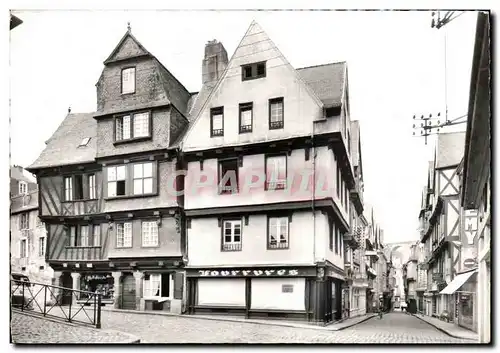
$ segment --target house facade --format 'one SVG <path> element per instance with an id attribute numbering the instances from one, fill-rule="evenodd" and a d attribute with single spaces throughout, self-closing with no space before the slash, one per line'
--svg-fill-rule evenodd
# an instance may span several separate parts
<path id="1" fill-rule="evenodd" d="M 39 187 L 40 218 L 46 223 L 48 233 L 47 260 L 55 272 L 56 283 L 61 286 L 101 293 L 103 302 L 119 308 L 142 310 L 162 310 L 181 313 L 185 300 L 185 278 L 183 269 L 186 257 L 186 247 L 182 224 L 184 220 L 182 200 L 175 191 L 182 181 L 176 180 L 176 171 L 179 167 L 178 151 L 175 146 L 188 125 L 187 108 L 191 95 L 177 80 L 132 34 L 129 28 L 109 57 L 104 62 L 104 68 L 97 84 L 97 111 L 84 114 L 68 114 L 63 122 L 48 141 L 45 149 L 29 169 L 37 175 Z M 66 300 L 84 302 L 89 299 L 84 295 L 76 294 Z"/>
<path id="2" fill-rule="evenodd" d="M 212 312 L 234 313 L 247 316 L 284 317 L 321 322 L 340 320 L 344 316 L 346 277 L 344 244 L 355 242 L 350 220 L 351 190 L 356 187 L 350 147 L 351 133 L 347 71 L 346 62 L 294 69 L 260 26 L 253 21 L 229 62 L 221 42 L 209 42 L 205 50 L 203 86 L 192 108 L 192 122 L 181 145 L 186 171 L 184 207 L 187 219 L 187 245 L 189 262 L 186 268 L 189 313 Z M 223 68 L 211 72 L 209 68 Z"/>

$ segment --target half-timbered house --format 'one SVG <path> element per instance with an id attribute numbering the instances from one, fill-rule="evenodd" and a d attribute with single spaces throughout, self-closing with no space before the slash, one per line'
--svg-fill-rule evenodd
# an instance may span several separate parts
<path id="1" fill-rule="evenodd" d="M 176 145 L 189 123 L 186 114 L 191 95 L 184 87 L 132 34 L 129 29 L 104 63 L 104 68 L 97 84 L 97 110 L 91 113 L 79 114 L 69 113 L 49 140 L 45 149 L 29 169 L 37 175 L 39 187 L 40 216 L 48 227 L 47 260 L 56 273 L 57 283 L 63 286 L 103 293 L 103 302 L 123 309 L 182 311 L 185 278 L 182 269 L 186 258 L 182 224 L 183 220 L 182 199 L 174 191 L 179 185 L 176 175 L 178 161 Z M 86 300 L 81 297 L 72 300 Z"/>
<path id="2" fill-rule="evenodd" d="M 344 237 L 351 235 L 350 218 L 351 190 L 356 187 L 350 149 L 351 132 L 347 64 L 343 62 L 294 69 L 257 22 L 252 22 L 230 60 L 222 44 L 215 41 L 208 43 L 205 50 L 203 85 L 191 109 L 192 122 L 181 145 L 187 170 L 185 204 L 189 264 L 186 269 L 189 313 L 212 312 L 238 313 L 245 316 L 288 317 L 324 322 L 341 319 L 342 313 L 342 285 L 345 281 L 344 256 Z"/>

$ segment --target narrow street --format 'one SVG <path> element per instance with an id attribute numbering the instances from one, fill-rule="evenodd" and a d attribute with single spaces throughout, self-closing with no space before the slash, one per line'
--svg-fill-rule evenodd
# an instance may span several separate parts
<path id="1" fill-rule="evenodd" d="M 329 331 L 286 327 L 248 323 L 243 323 L 198 319 L 194 317 L 183 317 L 152 315 L 143 315 L 113 312 L 104 312 L 102 319 L 102 328 L 132 333 L 140 338 L 141 343 L 449 343 L 475 343 L 468 340 L 463 340 L 450 337 L 431 326 L 412 316 L 399 313 L 386 314 L 382 319 L 373 318 L 355 326 L 339 331 Z"/>

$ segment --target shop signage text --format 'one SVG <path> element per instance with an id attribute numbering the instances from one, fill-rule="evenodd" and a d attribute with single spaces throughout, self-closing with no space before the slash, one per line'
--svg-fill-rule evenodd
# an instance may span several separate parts
<path id="1" fill-rule="evenodd" d="M 197 274 L 201 277 L 224 277 L 241 276 L 245 277 L 252 276 L 260 276 L 264 277 L 271 276 L 299 276 L 299 270 L 295 269 L 268 269 L 264 270 L 199 270 Z"/>

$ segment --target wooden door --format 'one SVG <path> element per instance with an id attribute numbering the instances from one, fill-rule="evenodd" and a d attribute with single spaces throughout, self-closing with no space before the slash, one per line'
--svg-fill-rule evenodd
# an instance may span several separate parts
<path id="1" fill-rule="evenodd" d="M 123 309 L 136 310 L 136 288 L 135 279 L 133 275 L 124 275 L 122 282 L 122 299 L 121 308 Z"/>

